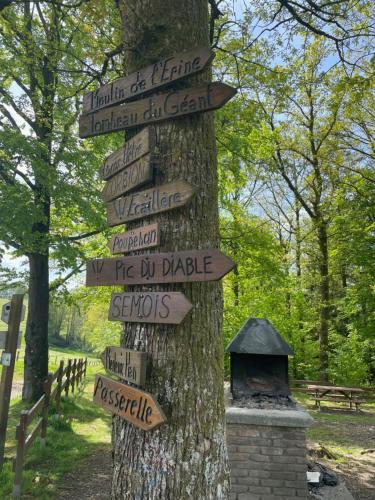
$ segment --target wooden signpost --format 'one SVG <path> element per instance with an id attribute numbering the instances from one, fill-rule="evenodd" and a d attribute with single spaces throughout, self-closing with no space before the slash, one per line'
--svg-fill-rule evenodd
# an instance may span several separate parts
<path id="1" fill-rule="evenodd" d="M 151 225 L 140 227 L 130 231 L 114 235 L 108 243 L 108 246 L 112 254 L 125 253 L 138 250 L 154 247 L 159 245 L 160 240 L 159 225 L 156 223 Z"/>
<path id="2" fill-rule="evenodd" d="M 147 127 L 129 140 L 119 149 L 107 157 L 99 172 L 102 179 L 106 180 L 122 170 L 126 167 L 146 154 L 152 152 L 154 147 L 154 136 L 150 127 Z"/>
<path id="3" fill-rule="evenodd" d="M 79 134 L 81 138 L 96 136 L 143 125 L 149 123 L 154 123 L 187 115 L 204 112 L 220 108 L 236 94 L 236 89 L 219 82 L 215 82 L 197 87 L 161 94 L 118 106 L 97 111 L 87 115 L 81 115 L 79 121 Z"/>
<path id="4" fill-rule="evenodd" d="M 137 385 L 144 385 L 146 380 L 147 358 L 147 354 L 143 352 L 131 350 L 119 347 L 106 347 L 105 351 L 101 354 L 101 359 L 106 370 L 122 379 Z"/>
<path id="5" fill-rule="evenodd" d="M 187 204 L 197 189 L 185 181 L 177 181 L 171 183 L 162 185 L 143 191 L 133 193 L 127 196 L 116 199 L 107 204 L 107 221 L 109 226 L 114 226 L 173 209 L 181 207 Z"/>
<path id="6" fill-rule="evenodd" d="M 5 349 L 6 345 L 7 338 L 8 332 L 6 331 L 0 331 L 0 349 Z M 17 344 L 17 349 L 19 349 L 21 345 L 22 332 L 20 332 L 18 333 Z"/>
<path id="7" fill-rule="evenodd" d="M 124 293 L 118 293 L 112 294 L 108 320 L 119 321 L 151 323 L 174 324 L 180 324 L 192 307 L 192 305 L 187 299 L 183 293 L 179 292 L 128 292 Z"/>
<path id="8" fill-rule="evenodd" d="M 188 52 L 184 52 L 155 63 L 126 77 L 118 79 L 108 84 L 102 86 L 98 89 L 83 96 L 83 113 L 89 113 L 110 106 L 124 102 L 136 96 L 154 91 L 158 88 L 164 86 L 173 82 L 204 70 L 215 56 L 211 49 L 203 47 L 194 49 Z"/>
<path id="9" fill-rule="evenodd" d="M 103 286 L 131 284 L 171 283 L 206 281 L 215 281 L 220 279 L 233 269 L 235 265 L 233 261 L 218 250 L 193 250 L 187 251 L 134 256 L 115 258 L 91 260 L 87 262 L 86 281 L 86 286 Z"/>
<path id="10" fill-rule="evenodd" d="M 155 398 L 150 394 L 100 375 L 96 375 L 93 400 L 98 404 L 104 408 L 146 431 L 156 428 L 166 421 L 164 413 Z"/>
<path id="11" fill-rule="evenodd" d="M 108 202 L 137 187 L 139 187 L 149 182 L 153 179 L 153 167 L 151 163 L 151 159 L 149 154 L 147 154 L 124 169 L 112 177 L 107 181 L 102 193 L 102 197 L 104 201 Z"/>
<path id="12" fill-rule="evenodd" d="M 0 383 L 0 470 L 1 472 L 4 460 L 4 454 L 6 433 L 11 393 L 17 346 L 17 342 L 22 314 L 22 309 L 24 294 L 16 294 L 12 296 L 8 327 L 8 332 L 5 349 L 5 354 L 8 362 L 2 366 L 2 371 Z"/>

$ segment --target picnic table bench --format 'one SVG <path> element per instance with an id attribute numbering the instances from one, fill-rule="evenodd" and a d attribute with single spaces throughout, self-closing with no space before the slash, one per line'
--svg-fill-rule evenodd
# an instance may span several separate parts
<path id="1" fill-rule="evenodd" d="M 321 401 L 344 403 L 349 403 L 351 410 L 355 404 L 356 411 L 358 412 L 361 404 L 367 402 L 367 400 L 359 397 L 365 393 L 364 389 L 350 387 L 346 387 L 323 385 L 308 385 L 308 390 L 311 391 L 312 398 L 315 402 L 315 406 L 321 410 Z"/>

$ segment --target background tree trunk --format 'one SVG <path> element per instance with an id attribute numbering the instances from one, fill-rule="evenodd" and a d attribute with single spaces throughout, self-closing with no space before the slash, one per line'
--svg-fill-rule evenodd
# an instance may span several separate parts
<path id="1" fill-rule="evenodd" d="M 156 430 L 147 433 L 115 416 L 113 423 L 114 469 L 112 487 L 112 499 L 227 499 L 229 487 L 223 417 L 223 342 L 221 334 L 222 318 L 222 288 L 220 283 L 194 283 L 146 287 L 129 287 L 130 290 L 176 290 L 184 292 L 195 308 L 179 327 L 158 325 L 126 324 L 122 345 L 131 348 L 139 348 L 149 353 L 151 365 L 145 389 L 156 396 L 163 407 L 168 421 Z M 183 179 L 198 187 L 198 192 L 188 207 L 143 220 L 143 224 L 159 221 L 161 229 L 161 245 L 155 252 L 194 249 L 219 248 L 218 203 L 218 186 L 213 114 L 201 114 L 163 123 L 154 127 L 156 133 L 159 163 L 156 184 Z M 126 72 L 130 73 L 164 57 L 199 46 L 208 46 L 208 9 L 206 0 L 189 0 L 183 3 L 172 0 L 123 0 L 120 4 L 124 32 Z M 179 84 L 179 88 L 210 80 L 210 74 L 204 73 Z M 127 227 L 137 227 L 134 223 Z"/>

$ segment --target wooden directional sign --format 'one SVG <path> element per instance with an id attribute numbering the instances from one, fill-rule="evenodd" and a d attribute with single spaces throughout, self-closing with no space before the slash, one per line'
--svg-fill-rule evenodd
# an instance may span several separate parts
<path id="1" fill-rule="evenodd" d="M 108 246 L 112 254 L 123 253 L 154 247 L 159 245 L 160 238 L 159 229 L 159 225 L 156 223 L 151 225 L 140 227 L 130 231 L 114 235 L 108 243 Z"/>
<path id="2" fill-rule="evenodd" d="M 134 162 L 123 170 L 109 179 L 106 184 L 102 192 L 102 197 L 104 201 L 110 201 L 133 189 L 141 186 L 149 182 L 153 179 L 153 167 L 151 163 L 151 159 L 149 153 L 140 159 Z"/>
<path id="3" fill-rule="evenodd" d="M 152 152 L 155 142 L 155 138 L 150 127 L 147 127 L 140 132 L 125 143 L 125 145 L 107 157 L 99 172 L 102 179 L 106 180 L 122 170 L 133 162 L 139 159 L 147 153 Z"/>
<path id="4" fill-rule="evenodd" d="M 94 112 L 88 115 L 81 115 L 79 121 L 79 136 L 82 138 L 96 136 L 143 125 L 149 123 L 153 123 L 196 113 L 210 111 L 221 107 L 236 94 L 236 89 L 219 82 L 200 86 L 153 96 L 112 108 L 108 108 Z"/>
<path id="5" fill-rule="evenodd" d="M 187 204 L 196 190 L 197 189 L 185 181 L 178 181 L 159 186 L 143 191 L 134 193 L 127 196 L 116 199 L 107 204 L 107 221 L 109 226 L 114 226 L 162 212 L 181 207 Z"/>
<path id="6" fill-rule="evenodd" d="M 6 331 L 0 331 L 0 349 L 5 349 L 8 332 Z M 17 340 L 17 349 L 19 349 L 21 345 L 22 333 L 23 332 L 19 332 Z"/>
<path id="7" fill-rule="evenodd" d="M 233 261 L 218 250 L 195 250 L 178 252 L 144 255 L 116 258 L 90 260 L 87 264 L 86 275 L 86 286 L 104 286 L 130 284 L 173 283 L 183 282 L 215 281 L 220 279 L 236 266 Z"/>
<path id="8" fill-rule="evenodd" d="M 131 350 L 119 347 L 106 347 L 105 351 L 101 354 L 101 359 L 106 370 L 115 375 L 129 382 L 139 385 L 144 385 L 146 380 L 147 358 L 147 354 L 143 352 Z"/>
<path id="9" fill-rule="evenodd" d="M 159 426 L 167 420 L 158 403 L 152 395 L 135 388 L 126 385 L 101 375 L 96 375 L 95 382 L 93 400 L 98 404 L 104 408 L 146 431 L 150 430 Z"/>
<path id="10" fill-rule="evenodd" d="M 214 57 L 214 53 L 208 48 L 197 48 L 188 52 L 181 53 L 173 57 L 167 58 L 149 66 L 126 77 L 118 79 L 108 84 L 102 86 L 97 90 L 84 95 L 83 100 L 83 113 L 89 113 L 110 106 L 124 102 L 138 95 L 153 91 L 172 82 L 199 72 L 205 69 Z"/>
<path id="11" fill-rule="evenodd" d="M 183 293 L 177 292 L 127 292 L 125 293 L 118 293 L 112 294 L 108 319 L 113 321 L 172 324 L 180 324 L 186 315 L 191 310 L 192 306 Z"/>

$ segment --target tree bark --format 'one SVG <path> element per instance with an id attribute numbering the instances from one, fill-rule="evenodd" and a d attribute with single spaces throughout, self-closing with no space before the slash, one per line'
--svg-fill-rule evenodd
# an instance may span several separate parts
<path id="1" fill-rule="evenodd" d="M 329 345 L 328 341 L 329 333 L 330 307 L 329 271 L 328 239 L 326 223 L 322 220 L 319 220 L 318 225 L 318 240 L 320 252 L 320 261 L 319 265 L 320 279 L 320 323 L 319 336 L 320 350 L 319 354 L 320 360 L 320 376 L 321 380 L 328 381 L 328 377 L 329 355 L 328 357 Z"/>
<path id="2" fill-rule="evenodd" d="M 26 330 L 26 344 L 24 370 L 23 400 L 32 401 L 38 399 L 43 392 L 43 383 L 47 376 L 48 372 L 48 335 L 49 293 L 49 275 L 48 254 L 33 253 L 28 255 L 30 272 L 29 289 L 28 316 Z"/>
<path id="3" fill-rule="evenodd" d="M 129 287 L 130 290 L 175 290 L 184 292 L 194 307 L 188 317 L 177 327 L 160 325 L 126 324 L 122 345 L 146 351 L 149 355 L 150 367 L 145 389 L 155 395 L 161 404 L 167 417 L 167 422 L 157 429 L 146 433 L 116 416 L 113 421 L 113 448 L 114 464 L 111 499 L 193 499 L 218 500 L 227 498 L 229 486 L 224 429 L 222 313 L 222 288 L 220 283 L 193 283 L 177 285 L 162 285 L 150 287 Z M 198 187 L 198 192 L 188 207 L 143 220 L 143 224 L 159 221 L 161 230 L 161 245 L 155 252 L 215 248 L 219 247 L 218 200 L 218 185 L 213 115 L 209 113 L 168 121 L 154 127 L 159 159 L 156 185 L 182 179 Z M 208 46 L 208 9 L 206 0 L 188 0 L 182 4 L 173 0 L 123 0 L 120 4 L 123 22 L 126 72 L 130 73 L 162 58 L 198 46 Z M 207 72 L 178 84 L 180 88 L 209 80 L 211 75 Z M 127 228 L 134 228 L 138 224 L 132 223 Z"/>

